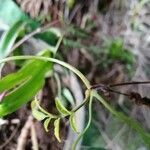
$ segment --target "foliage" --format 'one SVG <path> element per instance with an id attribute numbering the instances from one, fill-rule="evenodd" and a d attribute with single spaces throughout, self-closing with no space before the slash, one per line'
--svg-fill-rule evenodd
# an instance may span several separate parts
<path id="1" fill-rule="evenodd" d="M 48 133 L 49 129 L 49 124 L 54 123 L 54 134 L 58 141 L 61 142 L 60 129 L 61 131 L 61 121 L 65 118 L 69 118 L 69 122 L 72 129 L 75 133 L 79 134 L 77 141 L 73 145 L 73 149 L 75 150 L 78 143 L 82 137 L 86 132 L 90 126 L 92 119 L 92 108 L 93 100 L 97 100 L 108 110 L 121 121 L 127 124 L 135 130 L 141 137 L 147 146 L 150 147 L 150 134 L 145 131 L 136 121 L 122 113 L 117 111 L 111 106 L 99 95 L 95 89 L 91 89 L 91 85 L 87 78 L 77 69 L 65 62 L 54 58 L 53 57 L 56 53 L 62 40 L 63 36 L 49 30 L 33 37 L 38 38 L 48 43 L 51 49 L 45 50 L 41 50 L 40 54 L 33 56 L 25 56 L 27 55 L 7 57 L 15 52 L 12 49 L 22 28 L 28 28 L 24 25 L 29 21 L 33 22 L 27 27 L 31 27 L 34 23 L 34 25 L 38 26 L 38 23 L 33 20 L 32 21 L 17 7 L 13 1 L 6 1 L 0 4 L 2 11 L 0 11 L 0 17 L 5 23 L 9 25 L 9 29 L 5 33 L 2 38 L 0 42 L 0 64 L 5 63 L 9 61 L 20 60 L 26 60 L 21 68 L 15 73 L 11 73 L 0 79 L 0 117 L 3 117 L 14 112 L 21 107 L 26 104 L 30 101 L 35 97 L 31 104 L 32 114 L 38 121 L 42 121 L 45 129 Z M 43 88 L 47 72 L 53 71 L 53 64 L 56 63 L 74 72 L 81 80 L 86 88 L 85 97 L 82 103 L 78 106 L 69 110 L 63 105 L 61 98 L 58 94 L 55 100 L 56 108 L 59 112 L 57 114 L 53 114 L 47 111 L 40 106 L 40 100 L 36 97 L 39 91 Z M 116 40 L 109 45 L 107 49 L 107 57 L 114 60 L 118 59 L 129 64 L 133 63 L 134 59 L 132 54 L 124 48 L 122 41 Z M 80 108 L 86 105 L 88 103 L 89 112 L 88 123 L 84 129 L 80 134 L 78 131 L 76 123 L 76 118 L 75 114 Z M 87 48 L 89 47 L 64 38 L 63 40 L 63 44 L 69 46 L 81 48 L 82 47 Z M 66 88 L 63 91 L 64 96 L 68 99 L 70 99 L 70 104 L 74 105 L 73 99 L 70 93 Z M 9 6 L 8 13 L 6 18 L 1 17 L 5 15 L 1 12 L 6 12 L 5 7 L 3 7 L 7 5 Z M 68 1 L 68 4 L 71 10 L 75 1 Z M 11 17 L 10 19 L 12 9 L 15 15 L 13 21 Z M 79 35 L 83 39 L 86 35 L 86 33 L 82 32 L 84 33 Z M 98 49 L 92 46 L 89 48 Z M 77 32 L 73 32 L 72 28 L 73 34 L 77 34 Z M 22 36 L 26 36 L 26 34 Z"/>
<path id="2" fill-rule="evenodd" d="M 17 21 L 25 21 L 29 19 L 27 15 L 20 9 L 19 8 L 15 3 L 14 1 L 10 0 L 4 0 L 6 1 L 0 0 L 0 9 L 1 7 L 0 14 L 0 21 L 10 26 L 14 25 Z M 13 18 L 12 16 L 13 13 Z"/>
<path id="3" fill-rule="evenodd" d="M 0 80 L 0 91 L 1 93 L 6 92 L 7 94 L 2 100 L 1 104 L 0 105 L 0 117 L 2 117 L 15 111 L 23 105 L 27 103 L 43 86 L 44 84 L 44 80 L 46 72 L 50 69 L 52 69 L 52 64 L 50 63 L 37 60 L 31 60 L 23 66 L 24 67 L 17 72 L 18 73 L 13 73 L 8 75 Z M 47 57 L 50 53 L 47 51 L 45 52 L 44 52 L 43 56 Z"/>
<path id="4" fill-rule="evenodd" d="M 108 48 L 108 57 L 110 57 L 110 59 L 123 61 L 124 63 L 129 64 L 133 64 L 134 60 L 134 57 L 132 53 L 128 50 L 124 48 L 123 41 L 118 39 L 118 40 L 111 41 L 113 42 L 111 43 L 110 44 Z"/>

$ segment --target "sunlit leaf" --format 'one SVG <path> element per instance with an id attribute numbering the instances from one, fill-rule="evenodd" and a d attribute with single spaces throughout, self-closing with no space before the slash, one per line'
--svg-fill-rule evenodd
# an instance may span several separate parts
<path id="1" fill-rule="evenodd" d="M 75 113 L 71 114 L 69 119 L 71 127 L 72 128 L 74 132 L 79 133 L 77 129 L 76 122 L 75 114 L 73 114 Z"/>
<path id="2" fill-rule="evenodd" d="M 64 115 L 70 115 L 72 113 L 66 109 L 58 98 L 56 98 L 55 103 L 56 103 L 56 107 L 59 112 Z"/>
<path id="3" fill-rule="evenodd" d="M 2 103 L 0 103 L 0 117 L 2 117 L 15 111 L 22 106 L 31 100 L 33 96 L 35 96 L 39 90 L 43 87 L 45 80 L 45 75 L 51 68 L 52 70 L 52 63 L 46 62 L 47 61 L 35 60 L 30 60 L 25 66 L 16 73 L 15 73 L 8 75 L 0 80 L 0 91 L 1 93 L 11 88 L 8 86 L 10 86 L 16 89 L 12 91 L 6 95 L 3 99 Z M 19 83 L 22 79 L 23 81 L 26 79 L 28 80 L 26 81 L 18 87 L 16 88 L 13 82 L 18 83 L 19 80 Z M 51 54 L 47 51 L 46 50 L 42 56 L 48 56 Z"/>
<path id="4" fill-rule="evenodd" d="M 50 122 L 52 118 L 47 118 L 44 122 L 44 127 L 47 133 L 49 131 L 48 127 Z"/>
<path id="5" fill-rule="evenodd" d="M 60 118 L 59 118 L 55 120 L 54 123 L 54 134 L 58 141 L 61 142 L 60 136 L 59 131 L 60 133 Z"/>

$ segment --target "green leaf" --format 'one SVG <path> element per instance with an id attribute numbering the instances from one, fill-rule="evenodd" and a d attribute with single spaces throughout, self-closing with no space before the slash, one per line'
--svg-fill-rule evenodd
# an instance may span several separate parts
<path id="1" fill-rule="evenodd" d="M 0 22 L 1 22 L 8 25 L 12 25 L 18 21 L 19 20 L 21 20 L 26 21 L 28 18 L 26 14 L 25 16 L 25 14 L 17 5 L 13 0 L 0 0 Z"/>
<path id="2" fill-rule="evenodd" d="M 50 122 L 52 118 L 47 118 L 44 122 L 44 127 L 47 133 L 49 131 L 48 127 Z"/>
<path id="3" fill-rule="evenodd" d="M 51 52 L 55 55 L 58 50 L 59 47 L 62 41 L 63 37 L 63 36 L 60 31 L 59 29 L 55 28 L 48 28 L 50 29 L 46 31 L 38 34 L 34 36 L 39 39 L 39 38 L 44 42 L 49 45 L 46 46 L 48 46 L 47 48 L 51 50 Z"/>
<path id="4" fill-rule="evenodd" d="M 13 45 L 19 33 L 22 29 L 25 24 L 26 23 L 21 22 L 23 21 L 19 21 L 17 22 L 6 32 L 5 32 L 1 38 L 0 45 L 0 59 L 2 59 L 9 55 L 11 51 Z"/>
<path id="5" fill-rule="evenodd" d="M 72 113 L 66 109 L 58 98 L 56 98 L 55 102 L 57 110 L 62 114 L 65 115 L 70 115 Z"/>
<path id="6" fill-rule="evenodd" d="M 115 60 L 118 59 L 124 62 L 129 64 L 133 64 L 134 60 L 134 55 L 127 49 L 125 49 L 123 42 L 121 39 L 119 39 L 112 41 L 112 42 L 109 47 L 108 49 L 109 51 L 108 56 L 113 59 Z"/>
<path id="7" fill-rule="evenodd" d="M 47 116 L 48 118 L 48 116 L 41 112 L 35 109 L 32 111 L 32 113 L 33 117 L 39 121 L 41 121 L 45 119 Z"/>
<path id="8" fill-rule="evenodd" d="M 44 113 L 39 111 L 37 108 L 35 101 L 32 101 L 31 106 L 32 110 L 32 114 L 34 118 L 35 118 L 39 121 L 41 121 L 45 119 L 45 118 L 49 116 L 45 114 Z"/>
<path id="9" fill-rule="evenodd" d="M 32 97 L 36 95 L 39 90 L 43 87 L 45 80 L 44 81 L 45 75 L 48 71 L 48 70 L 52 69 L 52 63 L 40 60 L 30 60 L 26 65 L 16 73 L 11 74 L 5 77 L 0 80 L 0 93 L 4 92 L 4 91 L 8 92 L 6 90 L 14 88 L 13 91 L 11 91 L 4 97 L 2 102 L 0 104 L 0 117 L 2 117 L 15 111 L 19 108 L 25 104 L 29 101 L 30 101 Z M 41 56 L 46 56 L 50 55 L 49 51 L 45 51 L 43 55 Z M 26 80 L 23 84 L 17 85 L 17 87 L 15 87 L 19 82 L 23 81 Z"/>
<path id="10" fill-rule="evenodd" d="M 57 116 L 53 114 L 50 113 L 41 107 L 38 100 L 37 99 L 36 97 L 35 100 L 34 100 L 37 108 L 42 112 L 45 114 L 48 114 L 46 115 L 50 118 L 57 118 Z"/>
<path id="11" fill-rule="evenodd" d="M 36 75 L 37 72 L 43 69 L 39 67 L 42 66 L 45 64 L 45 63 L 45 62 L 37 60 L 30 60 L 32 61 L 27 61 L 27 62 L 18 72 L 14 73 L 12 73 L 8 75 L 7 76 L 2 78 L 0 81 L 0 93 L 13 88 L 24 81 L 26 81 L 31 78 L 33 78 L 33 75 Z M 42 51 L 44 52 L 40 54 L 43 56 L 49 56 L 50 53 L 47 51 Z M 52 64 L 50 65 L 45 65 L 46 69 L 47 72 L 48 68 L 46 67 L 51 67 L 48 69 L 52 69 Z M 46 64 L 50 64 L 48 63 L 46 63 Z"/>
<path id="12" fill-rule="evenodd" d="M 69 89 L 65 88 L 63 90 L 63 94 L 65 98 L 69 101 L 72 106 L 76 106 L 75 105 L 74 99 Z"/>
<path id="13" fill-rule="evenodd" d="M 73 114 L 71 114 L 69 119 L 71 127 L 73 130 L 75 132 L 79 134 L 78 129 L 77 131 L 76 120 L 74 112 Z"/>
<path id="14" fill-rule="evenodd" d="M 55 120 L 54 123 L 54 134 L 58 141 L 61 142 L 60 135 L 59 136 L 60 126 L 60 118 L 59 118 Z"/>

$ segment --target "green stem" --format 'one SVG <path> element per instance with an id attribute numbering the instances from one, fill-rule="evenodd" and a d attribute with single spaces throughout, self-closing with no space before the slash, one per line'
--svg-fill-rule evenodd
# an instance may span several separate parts
<path id="1" fill-rule="evenodd" d="M 57 85 L 57 93 L 59 98 L 61 98 L 61 82 L 57 73 L 54 73 L 54 77 Z"/>
<path id="2" fill-rule="evenodd" d="M 140 124 L 131 118 L 124 115 L 123 113 L 119 112 L 118 112 L 109 105 L 96 91 L 91 92 L 93 93 L 93 97 L 94 97 L 98 100 L 103 104 L 105 108 L 107 108 L 110 112 L 121 120 L 128 124 L 130 126 L 138 132 L 141 136 L 146 144 L 150 147 L 150 139 L 149 141 L 150 137 L 150 134 L 147 133 L 140 125 Z"/>
<path id="3" fill-rule="evenodd" d="M 35 98 L 35 102 L 40 111 L 46 114 L 51 118 L 58 118 L 60 116 L 54 115 L 52 114 L 43 109 L 40 105 L 36 97 Z"/>
<path id="4" fill-rule="evenodd" d="M 21 60 L 26 59 L 24 60 L 31 59 L 35 59 L 40 60 L 47 61 L 51 62 L 56 63 L 63 66 L 64 67 L 65 67 L 72 71 L 82 80 L 85 85 L 87 89 L 90 89 L 90 84 L 89 82 L 83 74 L 78 70 L 74 67 L 67 63 L 59 60 L 57 59 L 45 57 L 39 56 L 29 56 L 25 55 L 23 56 L 16 56 L 10 57 L 0 60 L 0 63 L 3 63 L 14 60 Z"/>
<path id="5" fill-rule="evenodd" d="M 85 128 L 79 135 L 76 141 L 73 143 L 72 150 L 76 150 L 76 147 L 78 143 L 83 136 L 90 126 L 92 118 L 92 107 L 93 97 L 92 92 L 90 96 L 89 107 L 89 119 L 87 124 Z"/>
<path id="6" fill-rule="evenodd" d="M 86 90 L 85 94 L 85 98 L 81 104 L 72 110 L 72 112 L 76 112 L 77 111 L 88 102 L 91 92 L 91 90 L 87 89 L 89 90 Z"/>

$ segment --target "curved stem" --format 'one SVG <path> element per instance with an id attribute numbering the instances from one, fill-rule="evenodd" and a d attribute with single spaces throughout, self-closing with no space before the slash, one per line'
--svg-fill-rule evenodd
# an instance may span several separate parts
<path id="1" fill-rule="evenodd" d="M 87 89 L 90 89 L 90 84 L 86 77 L 78 70 L 74 67 L 67 63 L 59 60 L 57 59 L 51 58 L 40 56 L 29 56 L 25 55 L 23 56 L 16 56 L 10 57 L 0 60 L 0 63 L 3 63 L 14 60 L 21 60 L 25 59 L 26 60 L 35 59 L 40 60 L 47 61 L 51 62 L 56 63 L 63 66 L 64 67 L 65 67 L 72 71 L 82 80 L 85 85 Z"/>
<path id="2" fill-rule="evenodd" d="M 81 104 L 72 110 L 72 112 L 76 112 L 77 111 L 88 102 L 91 92 L 91 90 L 87 89 L 89 90 L 86 90 L 85 94 L 85 98 Z"/>
<path id="3" fill-rule="evenodd" d="M 73 143 L 72 150 L 76 150 L 76 147 L 78 143 L 82 137 L 88 129 L 90 126 L 92 118 L 92 107 L 93 97 L 92 92 L 90 96 L 89 107 L 89 119 L 87 124 L 85 128 L 79 135 L 76 141 Z"/>

